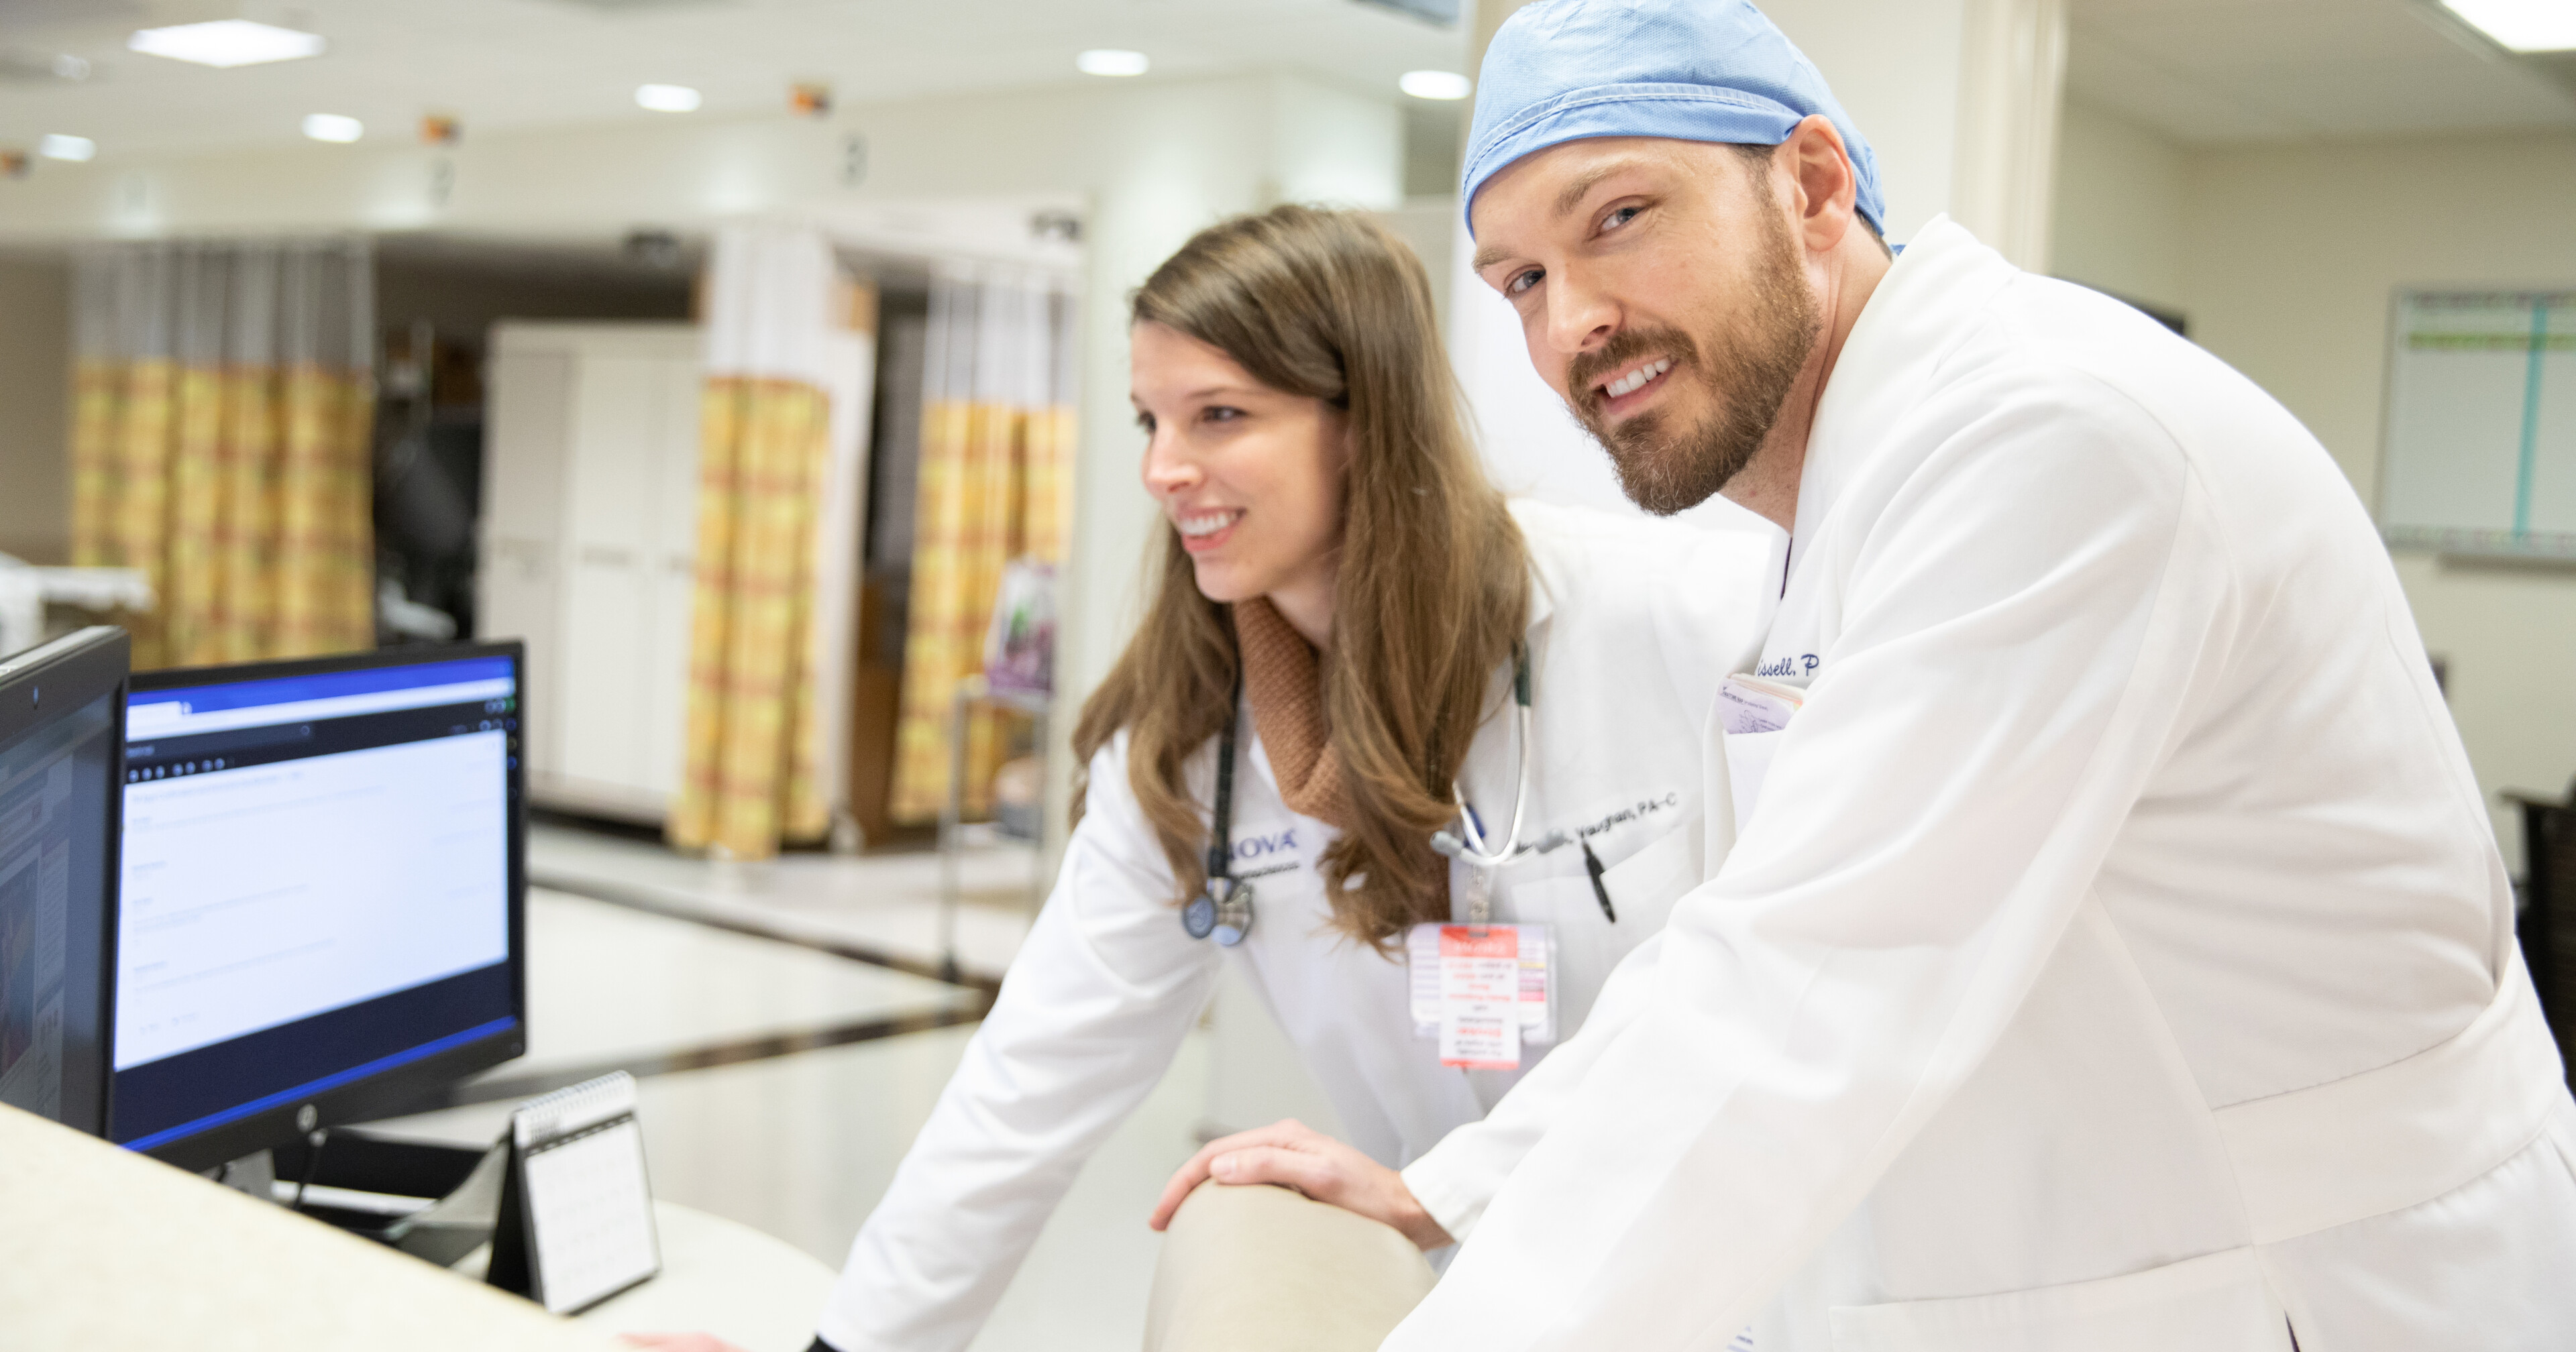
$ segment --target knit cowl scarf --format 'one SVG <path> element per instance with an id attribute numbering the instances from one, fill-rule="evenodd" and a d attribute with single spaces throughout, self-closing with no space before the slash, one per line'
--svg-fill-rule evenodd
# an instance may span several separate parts
<path id="1" fill-rule="evenodd" d="M 1343 831 L 1349 829 L 1353 811 L 1338 759 L 1330 744 L 1330 727 L 1321 701 L 1318 653 L 1264 597 L 1234 603 L 1231 608 L 1242 665 L 1244 691 L 1256 729 L 1287 807 Z"/>

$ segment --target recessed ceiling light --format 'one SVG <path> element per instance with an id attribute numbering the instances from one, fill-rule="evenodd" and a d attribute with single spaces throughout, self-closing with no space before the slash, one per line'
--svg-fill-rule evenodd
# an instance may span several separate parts
<path id="1" fill-rule="evenodd" d="M 1077 68 L 1085 74 L 1119 77 L 1142 75 L 1149 69 L 1150 63 L 1145 53 L 1121 49 L 1094 49 L 1080 52 L 1076 59 Z"/>
<path id="2" fill-rule="evenodd" d="M 95 142 L 88 138 L 61 134 L 47 134 L 39 142 L 38 153 L 45 158 L 64 161 L 83 162 L 93 159 L 96 149 Z"/>
<path id="3" fill-rule="evenodd" d="M 325 113 L 308 114 L 301 123 L 303 134 L 310 139 L 335 143 L 350 143 L 359 140 L 363 134 L 363 125 L 357 118 Z"/>
<path id="4" fill-rule="evenodd" d="M 327 45 L 320 35 L 239 19 L 227 19 L 135 31 L 129 38 L 128 47 L 133 51 L 216 67 L 230 67 L 312 57 L 322 54 Z"/>
<path id="5" fill-rule="evenodd" d="M 1399 81 L 1401 91 L 1413 97 L 1434 100 L 1452 101 L 1466 98 L 1472 90 L 1472 81 L 1463 74 L 1437 70 L 1416 70 L 1404 74 Z"/>
<path id="6" fill-rule="evenodd" d="M 2516 52 L 2548 52 L 2576 49 L 2576 7 L 2565 0 L 2442 0 L 2445 7 L 2501 45 Z"/>
<path id="7" fill-rule="evenodd" d="M 702 103 L 702 95 L 694 88 L 664 84 L 644 84 L 635 90 L 635 100 L 640 107 L 656 111 L 682 113 L 698 110 Z"/>

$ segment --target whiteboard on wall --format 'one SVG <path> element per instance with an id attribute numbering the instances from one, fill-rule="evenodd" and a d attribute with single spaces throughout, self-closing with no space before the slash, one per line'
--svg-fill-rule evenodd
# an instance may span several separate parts
<path id="1" fill-rule="evenodd" d="M 2388 406 L 2379 499 L 2379 521 L 2388 544 L 2461 553 L 2576 558 L 2576 290 L 2400 290 L 2393 309 Z"/>

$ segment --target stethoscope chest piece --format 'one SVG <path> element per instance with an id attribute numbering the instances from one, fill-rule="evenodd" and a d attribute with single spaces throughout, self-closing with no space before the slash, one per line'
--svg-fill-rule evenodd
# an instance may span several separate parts
<path id="1" fill-rule="evenodd" d="M 1237 946 L 1247 937 L 1253 921 L 1253 890 L 1250 885 L 1230 876 L 1216 876 L 1208 879 L 1205 889 L 1182 909 L 1182 923 L 1192 939 L 1214 939 L 1221 947 Z"/>

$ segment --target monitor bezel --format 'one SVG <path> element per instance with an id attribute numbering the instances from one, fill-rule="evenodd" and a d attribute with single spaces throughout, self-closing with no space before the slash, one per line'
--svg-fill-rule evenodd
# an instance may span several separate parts
<path id="1" fill-rule="evenodd" d="M 130 638 L 124 629 L 113 626 L 91 626 L 0 660 L 0 745 L 6 745 L 60 715 L 64 708 L 79 709 L 103 697 L 110 697 L 114 733 L 103 837 L 108 857 L 102 884 L 100 951 L 105 967 L 90 1025 L 99 1030 L 99 1098 L 95 1119 L 62 1123 L 92 1136 L 104 1136 L 110 1116 L 114 950 L 122 873 L 121 854 L 125 708 L 130 662 Z M 48 691 L 67 691 L 70 704 Z"/>
<path id="2" fill-rule="evenodd" d="M 139 1152 L 183 1168 L 203 1171 L 297 1139 L 305 1131 L 297 1117 L 307 1106 L 315 1110 L 315 1126 L 328 1128 L 434 1107 L 436 1090 L 525 1053 L 527 1041 L 525 871 L 527 809 L 523 752 L 506 757 L 509 980 L 514 1027 L 315 1095 L 227 1122 Z M 228 684 L 476 658 L 506 657 L 512 662 L 521 748 L 527 745 L 529 710 L 525 647 L 518 639 L 410 645 L 331 656 L 136 672 L 129 685 L 133 694 L 210 684 Z M 113 978 L 118 914 L 111 907 L 109 963 L 106 1126 L 114 1124 Z"/>

